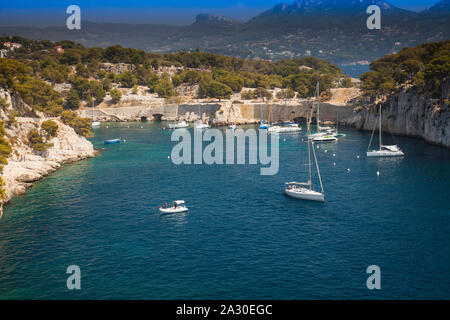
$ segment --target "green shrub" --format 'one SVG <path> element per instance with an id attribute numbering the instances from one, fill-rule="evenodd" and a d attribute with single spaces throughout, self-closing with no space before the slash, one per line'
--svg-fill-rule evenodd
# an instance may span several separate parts
<path id="1" fill-rule="evenodd" d="M 46 132 L 47 136 L 48 137 L 56 137 L 58 132 L 59 127 L 57 123 L 55 121 L 51 120 L 47 120 L 43 122 L 42 121 L 41 128 Z"/>
<path id="2" fill-rule="evenodd" d="M 4 200 L 6 196 L 4 187 L 5 183 L 2 177 L 0 177 L 0 200 L 2 201 Z"/>
<path id="3" fill-rule="evenodd" d="M 121 92 L 117 89 L 112 89 L 110 92 L 110 93 L 112 100 L 113 103 L 117 103 L 120 102 L 122 96 Z"/>
<path id="4" fill-rule="evenodd" d="M 127 88 L 131 88 L 138 83 L 138 81 L 137 79 L 131 71 L 127 71 L 122 74 L 120 78 L 121 85 Z"/>
<path id="5" fill-rule="evenodd" d="M 0 168 L 0 172 L 3 168 L 3 165 L 5 165 L 8 163 L 7 158 L 11 155 L 12 151 L 12 150 L 11 146 L 9 142 L 6 138 L 6 131 L 4 127 L 4 123 L 0 121 L 0 164 L 1 162 Z"/>
<path id="6" fill-rule="evenodd" d="M 5 98 L 0 98 L 0 109 L 6 110 L 8 106 L 7 99 Z"/>
<path id="7" fill-rule="evenodd" d="M 68 111 L 64 111 L 61 115 L 61 121 L 65 124 L 73 128 L 77 134 L 81 135 L 87 138 L 89 138 L 93 137 L 93 133 L 91 130 L 91 120 L 88 118 L 82 118 L 78 116 L 75 112 L 67 110 Z"/>
<path id="8" fill-rule="evenodd" d="M 167 98 L 175 95 L 175 91 L 174 90 L 171 82 L 169 78 L 168 77 L 164 77 L 162 78 L 161 78 L 157 86 L 156 85 L 155 92 L 159 95 L 157 96 Z"/>
<path id="9" fill-rule="evenodd" d="M 39 133 L 37 129 L 31 129 L 28 133 L 27 137 L 29 145 L 34 151 L 43 152 L 44 152 L 50 147 L 54 145 L 50 143 L 46 143 L 43 136 Z"/>
<path id="10" fill-rule="evenodd" d="M 232 93 L 233 93 L 232 89 L 228 86 L 220 82 L 214 81 L 212 81 L 206 85 L 206 94 L 208 97 L 222 99 L 229 99 Z"/>

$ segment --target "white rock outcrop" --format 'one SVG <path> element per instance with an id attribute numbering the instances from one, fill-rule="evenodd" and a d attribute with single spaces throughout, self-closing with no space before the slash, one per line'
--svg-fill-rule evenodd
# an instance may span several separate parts
<path id="1" fill-rule="evenodd" d="M 2 214 L 2 203 L 6 203 L 14 196 L 22 194 L 33 182 L 38 180 L 61 167 L 61 165 L 95 156 L 96 152 L 92 144 L 85 138 L 77 134 L 74 129 L 66 125 L 56 118 L 47 118 L 40 112 L 35 111 L 22 101 L 19 95 L 12 95 L 4 89 L 0 89 L 0 98 L 3 98 L 6 104 L 0 111 L 0 121 L 8 122 L 10 116 L 13 112 L 22 116 L 16 116 L 14 123 L 4 125 L 6 133 L 5 138 L 9 140 L 12 150 L 11 156 L 7 159 L 8 164 L 4 165 L 1 175 L 4 182 L 5 197 L 2 202 L 0 200 L 0 218 Z M 49 119 L 55 121 L 58 125 L 58 129 L 57 136 L 45 142 L 53 145 L 44 152 L 37 152 L 29 146 L 27 136 L 30 130 L 36 129 L 42 133 L 41 123 Z"/>
<path id="2" fill-rule="evenodd" d="M 57 136 L 48 141 L 54 145 L 45 152 L 37 153 L 26 144 L 26 137 L 29 130 L 40 128 L 40 123 L 46 119 L 34 118 L 17 118 L 16 123 L 6 129 L 13 151 L 11 156 L 8 160 L 8 164 L 3 167 L 2 177 L 5 183 L 4 187 L 6 196 L 4 202 L 8 201 L 14 196 L 24 193 L 26 188 L 33 182 L 38 180 L 61 167 L 61 165 L 95 156 L 95 151 L 92 144 L 85 138 L 75 133 L 74 129 L 64 124 L 60 121 L 56 119 L 51 119 L 57 123 L 59 127 Z"/>
<path id="3" fill-rule="evenodd" d="M 450 107 L 445 99 L 449 94 L 449 82 L 443 85 L 441 96 L 443 99 L 433 99 L 424 94 L 415 87 L 407 88 L 402 88 L 398 93 L 393 95 L 385 102 L 381 102 L 382 106 L 382 130 L 395 134 L 421 138 L 430 143 L 444 146 L 450 149 Z M 354 126 L 359 129 L 368 130 L 372 130 L 380 124 L 377 122 L 378 108 L 375 104 L 363 104 L 354 110 L 353 114 L 343 121 L 347 125 Z"/>

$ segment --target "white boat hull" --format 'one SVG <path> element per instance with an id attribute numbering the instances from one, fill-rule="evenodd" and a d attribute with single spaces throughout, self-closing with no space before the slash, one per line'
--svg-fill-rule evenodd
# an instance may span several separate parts
<path id="1" fill-rule="evenodd" d="M 182 121 L 184 122 L 180 122 L 176 124 L 172 124 L 174 123 L 168 125 L 169 128 L 172 129 L 185 128 L 189 126 L 186 122 Z"/>
<path id="2" fill-rule="evenodd" d="M 323 136 L 323 133 L 316 133 L 312 134 L 309 134 L 307 135 L 308 139 L 312 139 L 317 138 Z"/>
<path id="3" fill-rule="evenodd" d="M 393 157 L 404 156 L 404 153 L 401 151 L 380 150 L 374 150 L 372 151 L 368 151 L 367 153 L 367 157 Z"/>
<path id="4" fill-rule="evenodd" d="M 295 132 L 301 131 L 301 128 L 299 127 L 269 127 L 268 130 L 268 132 L 276 132 L 280 133 Z"/>
<path id="5" fill-rule="evenodd" d="M 174 208 L 164 208 L 160 207 L 159 210 L 160 212 L 165 214 L 178 213 L 184 212 L 188 211 L 188 208 L 184 207 Z"/>
<path id="6" fill-rule="evenodd" d="M 326 135 L 324 136 L 314 137 L 312 140 L 315 142 L 333 142 L 339 140 L 334 136 L 330 135 Z"/>
<path id="7" fill-rule="evenodd" d="M 198 125 L 194 128 L 199 129 L 206 129 L 211 127 L 210 125 L 206 124 L 202 124 Z"/>
<path id="8" fill-rule="evenodd" d="M 299 199 L 315 201 L 324 202 L 324 194 L 322 193 L 307 189 L 285 189 L 285 194 L 294 198 L 298 198 Z"/>

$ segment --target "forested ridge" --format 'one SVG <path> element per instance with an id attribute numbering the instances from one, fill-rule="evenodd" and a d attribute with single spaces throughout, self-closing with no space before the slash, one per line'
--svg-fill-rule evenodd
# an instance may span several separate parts
<path id="1" fill-rule="evenodd" d="M 93 106 L 102 102 L 108 92 L 116 103 L 120 98 L 120 92 L 116 87 L 131 88 L 138 86 L 146 86 L 149 92 L 167 98 L 176 95 L 175 88 L 183 84 L 199 86 L 198 98 L 229 98 L 231 94 L 239 92 L 245 87 L 256 89 L 245 93 L 248 98 L 268 97 L 267 89 L 278 87 L 286 89 L 285 95 L 292 96 L 295 90 L 300 98 L 313 96 L 316 82 L 320 82 L 323 91 L 333 87 L 350 86 L 351 82 L 337 66 L 313 57 L 303 58 L 285 59 L 274 62 L 263 60 L 249 60 L 199 51 L 159 54 L 149 53 L 134 48 L 124 48 L 118 45 L 105 48 L 88 48 L 70 41 L 51 42 L 30 40 L 19 37 L 11 38 L 0 38 L 0 42 L 9 41 L 19 43 L 22 47 L 11 52 L 7 60 L 1 59 L 2 69 L 0 84 L 20 93 L 29 104 L 50 115 L 58 115 L 65 109 L 78 109 L 81 100 L 87 101 L 89 105 Z M 131 65 L 131 69 L 121 73 L 107 72 L 102 65 L 106 63 Z M 72 89 L 62 96 L 51 89 L 53 84 L 68 83 Z M 179 71 L 172 75 L 160 71 L 162 67 L 175 67 Z M 53 49 L 57 46 L 63 47 L 64 53 L 60 53 Z M 8 69 L 12 74 L 8 75 Z"/>

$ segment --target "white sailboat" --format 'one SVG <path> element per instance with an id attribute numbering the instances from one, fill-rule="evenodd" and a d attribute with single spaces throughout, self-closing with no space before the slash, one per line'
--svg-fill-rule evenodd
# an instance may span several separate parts
<path id="1" fill-rule="evenodd" d="M 301 127 L 299 127 L 297 123 L 288 122 L 286 123 L 281 122 L 281 115 L 282 109 L 280 105 L 280 111 L 278 121 L 273 125 L 268 128 L 268 132 L 287 133 L 292 132 L 296 132 L 301 131 Z"/>
<path id="2" fill-rule="evenodd" d="M 308 162 L 309 180 L 306 182 L 285 182 L 285 194 L 292 197 L 305 200 L 310 200 L 315 201 L 324 202 L 324 192 L 318 164 L 314 146 L 314 142 L 310 139 L 307 139 L 308 149 Z M 311 154 L 311 149 L 313 154 L 316 168 L 320 184 L 321 192 L 313 190 L 312 185 L 312 177 Z M 308 122 L 308 133 L 310 126 Z"/>
<path id="3" fill-rule="evenodd" d="M 320 95 L 319 82 L 317 82 L 315 96 L 316 94 L 317 116 L 317 132 L 313 134 L 309 133 L 308 133 L 307 137 L 315 142 L 333 142 L 338 140 L 338 138 L 332 133 L 327 131 L 333 129 L 329 127 L 321 127 L 320 124 L 320 98 L 319 100 Z M 313 107 L 311 111 L 312 112 L 314 108 L 314 104 Z M 312 113 L 311 117 L 312 119 Z"/>
<path id="4" fill-rule="evenodd" d="M 379 149 L 377 150 L 370 150 L 370 148 L 372 140 L 376 127 L 375 126 L 370 139 L 370 140 L 367 152 L 367 157 L 389 157 L 404 156 L 404 154 L 401 150 L 397 145 L 384 145 L 382 144 L 381 123 L 381 106 L 380 104 L 379 111 Z"/>

